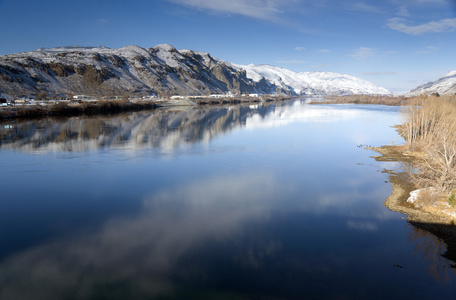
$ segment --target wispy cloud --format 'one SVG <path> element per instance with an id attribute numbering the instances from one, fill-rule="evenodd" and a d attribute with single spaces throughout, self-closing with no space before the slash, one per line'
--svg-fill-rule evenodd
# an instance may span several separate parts
<path id="1" fill-rule="evenodd" d="M 349 55 L 351 57 L 358 59 L 364 59 L 375 56 L 375 49 L 363 47 L 358 48 L 353 54 Z"/>
<path id="2" fill-rule="evenodd" d="M 313 65 L 310 67 L 321 69 L 329 68 L 329 65 L 323 64 L 319 64 L 317 65 Z"/>
<path id="3" fill-rule="evenodd" d="M 306 47 L 295 47 L 295 50 L 298 51 L 302 51 L 306 50 Z"/>
<path id="4" fill-rule="evenodd" d="M 319 50 L 318 51 L 318 52 L 323 53 L 327 53 L 332 52 L 328 49 L 321 49 Z"/>
<path id="5" fill-rule="evenodd" d="M 445 19 L 438 21 L 432 21 L 424 24 L 416 25 L 408 25 L 406 20 L 402 18 L 393 18 L 388 20 L 387 25 L 390 28 L 397 31 L 412 35 L 418 35 L 426 33 L 432 33 L 454 31 L 456 28 L 456 18 L 449 19 Z"/>
<path id="6" fill-rule="evenodd" d="M 308 61 L 298 60 L 280 60 L 276 61 L 276 63 L 287 64 L 306 64 L 310 63 Z"/>
<path id="7" fill-rule="evenodd" d="M 434 52 L 438 50 L 438 48 L 433 46 L 428 46 L 416 52 L 418 54 L 426 54 Z"/>
<path id="8" fill-rule="evenodd" d="M 259 19 L 268 20 L 272 20 L 276 19 L 278 14 L 282 13 L 280 7 L 288 3 L 294 2 L 294 0 L 229 0 L 231 1 L 221 0 L 166 0 L 170 2 L 198 9 L 222 13 L 236 14 Z"/>
<path id="9" fill-rule="evenodd" d="M 350 2 L 350 1 L 343 4 L 345 5 L 345 9 L 355 11 L 365 12 L 376 13 L 381 13 L 382 11 L 380 7 L 371 5 L 361 1 L 355 2 Z"/>
<path id="10" fill-rule="evenodd" d="M 348 221 L 347 224 L 347 228 L 356 230 L 365 231 L 376 231 L 378 230 L 378 226 L 376 223 L 372 222 L 366 222 L 352 221 Z"/>
<path id="11" fill-rule="evenodd" d="M 106 25 L 104 24 L 109 24 L 109 20 L 104 18 L 102 18 L 98 20 L 98 23 L 101 24 Z"/>
<path id="12" fill-rule="evenodd" d="M 365 72 L 362 72 L 362 75 L 370 76 L 387 75 L 397 75 L 397 72 L 391 71 L 380 72 L 376 71 L 369 71 Z"/>
<path id="13" fill-rule="evenodd" d="M 405 6 L 400 6 L 398 10 L 397 15 L 403 17 L 409 17 L 410 15 L 410 14 L 407 7 Z"/>
<path id="14" fill-rule="evenodd" d="M 370 71 L 368 72 L 362 72 L 362 75 L 373 76 L 381 75 L 383 73 L 374 71 Z"/>

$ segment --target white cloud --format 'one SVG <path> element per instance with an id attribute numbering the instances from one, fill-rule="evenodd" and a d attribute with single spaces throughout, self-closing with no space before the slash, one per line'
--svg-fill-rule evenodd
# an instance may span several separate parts
<path id="1" fill-rule="evenodd" d="M 450 19 L 443 19 L 439 21 L 432 21 L 424 24 L 418 25 L 410 25 L 406 24 L 406 20 L 402 18 L 393 18 L 388 20 L 387 26 L 392 29 L 401 32 L 412 35 L 419 35 L 425 33 L 430 33 L 443 32 L 454 31 L 456 28 L 456 18 Z"/>
<path id="2" fill-rule="evenodd" d="M 364 59 L 375 56 L 375 49 L 363 47 L 360 47 L 360 48 L 356 50 L 354 54 L 348 55 L 351 57 L 353 57 L 357 59 Z"/>
<path id="3" fill-rule="evenodd" d="M 302 51 L 307 49 L 304 47 L 295 47 L 296 52 L 297 51 Z"/>
<path id="4" fill-rule="evenodd" d="M 237 14 L 259 19 L 274 20 L 279 13 L 283 12 L 278 8 L 285 4 L 295 2 L 294 0 L 229 0 L 231 1 L 221 0 L 168 0 L 166 1 L 199 9 L 224 13 Z"/>

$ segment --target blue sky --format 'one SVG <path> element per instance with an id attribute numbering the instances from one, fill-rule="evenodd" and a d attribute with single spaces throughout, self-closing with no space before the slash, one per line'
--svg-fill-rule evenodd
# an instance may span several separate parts
<path id="1" fill-rule="evenodd" d="M 368 80 L 393 92 L 406 92 L 420 84 L 437 78 L 450 71 L 456 70 L 456 0 L 284 0 L 69 0 L 0 0 L 0 19 L 2 23 L 0 33 L 0 55 L 36 50 L 41 47 L 51 47 L 71 45 L 119 47 L 137 45 L 145 48 L 164 43 L 170 44 L 179 49 L 190 49 L 208 52 L 215 57 L 239 64 L 270 64 L 296 71 L 328 71 L 352 75 Z"/>

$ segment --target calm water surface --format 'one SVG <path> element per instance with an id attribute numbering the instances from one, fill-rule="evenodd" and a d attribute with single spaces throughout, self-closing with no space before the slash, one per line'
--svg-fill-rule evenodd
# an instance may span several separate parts
<path id="1" fill-rule="evenodd" d="M 349 105 L 308 105 L 300 101 L 283 104 L 211 107 L 195 109 L 130 113 L 124 115 L 29 121 L 1 121 L 0 127 L 0 299 L 431 299 L 448 299 L 456 293 L 455 263 L 444 258 L 445 244 L 434 236 L 404 221 L 401 214 L 389 211 L 382 203 L 392 190 L 387 174 L 381 171 L 396 167 L 392 162 L 378 162 L 369 156 L 376 154 L 357 145 L 386 145 L 398 137 L 391 125 L 400 123 L 397 107 Z"/>

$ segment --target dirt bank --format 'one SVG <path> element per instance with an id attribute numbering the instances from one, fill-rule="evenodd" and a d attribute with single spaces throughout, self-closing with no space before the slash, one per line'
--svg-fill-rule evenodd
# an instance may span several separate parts
<path id="1" fill-rule="evenodd" d="M 418 154 L 409 152 L 402 146 L 385 146 L 381 147 L 373 147 L 367 148 L 381 154 L 378 156 L 371 156 L 378 161 L 391 161 L 400 162 L 404 167 L 397 170 L 385 170 L 389 175 L 389 180 L 392 185 L 392 193 L 385 201 L 384 205 L 394 211 L 404 213 L 408 215 L 408 221 L 413 222 L 439 224 L 454 224 L 455 220 L 451 217 L 451 213 L 454 213 L 455 209 L 450 207 L 445 199 L 441 199 L 432 205 L 415 205 L 407 202 L 411 191 L 418 189 L 412 184 L 408 175 L 404 170 L 415 158 Z"/>

